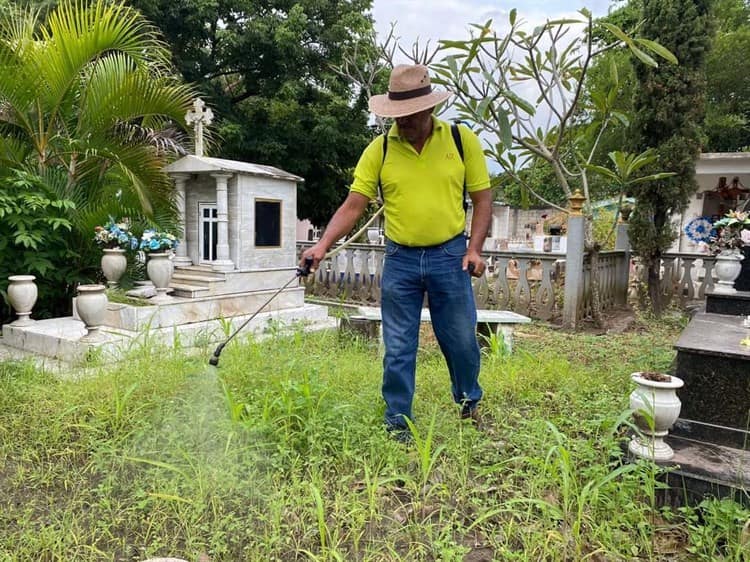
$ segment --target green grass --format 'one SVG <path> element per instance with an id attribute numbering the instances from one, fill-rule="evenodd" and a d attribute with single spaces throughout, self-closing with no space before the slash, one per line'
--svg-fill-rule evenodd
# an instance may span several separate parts
<path id="1" fill-rule="evenodd" d="M 428 338 L 419 352 L 414 444 L 409 448 L 389 439 L 381 427 L 380 366 L 377 349 L 360 340 L 331 333 L 280 335 L 261 342 L 235 341 L 224 350 L 218 370 L 206 365 L 213 347 L 197 355 L 161 349 L 142 350 L 116 365 L 94 365 L 83 380 L 65 380 L 21 362 L 0 365 L 0 560 L 39 561 L 139 560 L 159 556 L 230 561 L 314 561 L 665 560 L 749 560 L 740 531 L 750 512 L 727 500 L 673 511 L 655 506 L 658 471 L 650 463 L 622 464 L 620 452 L 632 370 L 667 370 L 673 358 L 672 346 L 683 323 L 679 320 L 608 336 L 572 334 L 533 325 L 518 331 L 513 355 L 489 352 L 481 373 L 489 430 L 481 433 L 459 418 L 458 407 L 450 401 L 448 374 L 436 345 Z"/>

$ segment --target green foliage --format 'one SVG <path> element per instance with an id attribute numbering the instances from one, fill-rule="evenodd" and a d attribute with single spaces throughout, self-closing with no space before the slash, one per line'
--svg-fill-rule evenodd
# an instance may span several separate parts
<path id="1" fill-rule="evenodd" d="M 635 115 L 633 129 L 635 146 L 642 148 L 654 147 L 660 158 L 646 171 L 665 170 L 676 173 L 673 177 L 632 186 L 631 194 L 636 197 L 636 204 L 631 220 L 630 240 L 634 249 L 649 268 L 649 289 L 652 305 L 657 314 L 662 310 L 656 285 L 659 281 L 658 258 L 670 246 L 676 235 L 670 218 L 673 214 L 682 211 L 697 188 L 695 177 L 695 162 L 700 151 L 701 140 L 700 127 L 704 114 L 705 82 L 705 62 L 712 35 L 711 2 L 688 0 L 643 0 L 644 35 L 659 41 L 676 55 L 680 64 L 654 67 L 638 61 L 634 63 L 638 84 L 634 106 Z"/>
<path id="2" fill-rule="evenodd" d="M 368 12 L 372 0 L 315 0 L 259 2 L 248 0 L 178 3 L 168 0 L 136 0 L 131 3 L 158 25 L 170 45 L 176 66 L 186 79 L 197 84 L 207 95 L 217 117 L 215 152 L 225 157 L 277 166 L 306 178 L 298 193 L 298 217 L 311 219 L 315 225 L 324 225 L 345 196 L 358 155 L 371 138 L 367 126 L 366 99 L 349 81 L 336 74 L 333 68 L 341 64 L 345 51 L 374 49 L 370 42 L 372 22 Z"/>
<path id="3" fill-rule="evenodd" d="M 717 27 L 717 33 L 706 59 L 706 111 L 705 120 L 701 125 L 704 137 L 702 151 L 709 152 L 745 150 L 750 144 L 750 91 L 746 81 L 736 78 L 748 74 L 750 62 L 744 54 L 750 49 L 749 41 L 750 29 L 750 6 L 743 0 L 714 0 L 714 23 Z M 624 113 L 629 114 L 633 112 L 633 100 L 637 83 L 631 59 L 622 53 L 610 51 L 592 64 L 586 89 L 596 90 L 601 88 L 601 81 L 610 74 L 610 60 L 616 60 L 620 83 L 616 104 Z M 629 28 L 642 18 L 643 2 L 633 0 L 602 18 L 623 28 Z M 619 149 L 626 144 L 623 131 L 606 131 L 600 142 L 603 152 Z M 595 163 L 601 163 L 595 158 Z"/>
<path id="4" fill-rule="evenodd" d="M 76 276 L 75 266 L 78 257 L 68 242 L 72 226 L 67 217 L 76 209 L 73 201 L 58 197 L 54 189 L 50 189 L 43 178 L 33 173 L 12 169 L 6 177 L 0 176 L 0 293 L 5 297 L 9 275 L 27 274 L 36 275 L 39 292 L 39 306 L 35 307 L 35 316 L 47 316 L 59 311 L 55 306 L 56 294 L 65 293 L 65 288 Z M 9 307 L 3 307 L 0 311 L 0 323 L 11 319 Z"/>
<path id="5" fill-rule="evenodd" d="M 67 1 L 38 12 L 26 7 L 4 10 L 0 16 L 0 176 L 0 184 L 6 197 L 3 204 L 7 218 L 1 221 L 7 235 L 2 242 L 16 245 L 20 253 L 2 256 L 2 269 L 24 267 L 15 273 L 38 273 L 41 277 L 39 307 L 43 311 L 69 312 L 71 291 L 77 282 L 92 280 L 101 254 L 95 250 L 92 232 L 110 216 L 128 216 L 132 220 L 174 228 L 176 220 L 172 184 L 162 167 L 181 150 L 174 128 L 182 124 L 194 92 L 180 83 L 171 75 L 169 52 L 153 27 L 134 10 L 121 4 L 98 0 L 89 5 Z M 21 180 L 27 193 L 8 191 Z M 47 228 L 44 240 L 39 236 Z"/>
<path id="6" fill-rule="evenodd" d="M 705 129 L 707 138 L 704 152 L 741 150 L 750 147 L 750 87 L 745 80 L 736 79 L 750 71 L 750 61 L 746 55 L 750 50 L 750 16 L 746 8 L 745 25 L 732 30 L 720 32 L 715 39 L 713 47 L 706 60 L 706 91 L 707 105 Z"/>
<path id="7" fill-rule="evenodd" d="M 436 343 L 423 341 L 418 360 L 418 390 L 414 406 L 416 443 L 409 448 L 388 438 L 382 427 L 378 351 L 357 341 L 345 342 L 329 331 L 235 342 L 225 350 L 220 370 L 207 369 L 205 360 L 213 346 L 196 357 L 162 347 L 140 347 L 120 363 L 100 362 L 60 378 L 29 363 L 0 362 L 0 469 L 4 488 L 0 498 L 0 558 L 11 560 L 135 560 L 171 556 L 197 561 L 203 553 L 213 560 L 283 560 L 304 557 L 313 560 L 412 561 L 425 560 L 606 560 L 661 559 L 653 546 L 676 536 L 689 537 L 670 560 L 742 560 L 738 523 L 749 515 L 739 504 L 707 502 L 695 510 L 657 510 L 653 502 L 661 469 L 649 463 L 621 464 L 630 371 L 666 369 L 674 357 L 672 346 L 685 321 L 674 322 L 639 324 L 634 331 L 604 337 L 524 325 L 513 354 L 482 368 L 483 414 L 488 430 L 482 433 L 459 420 L 459 408 L 452 402 L 447 369 Z"/>
<path id="8" fill-rule="evenodd" d="M 453 51 L 436 68 L 439 80 L 456 92 L 457 100 L 454 105 L 460 117 L 475 123 L 493 137 L 485 154 L 498 162 L 519 186 L 520 200 L 529 195 L 549 206 L 568 198 L 575 189 L 581 189 L 587 201 L 592 201 L 592 192 L 587 175 L 603 133 L 612 126 L 628 124 L 629 120 L 615 105 L 619 84 L 615 64 L 607 78 L 593 84 L 585 98 L 582 93 L 590 65 L 607 50 L 622 45 L 646 64 L 656 66 L 656 59 L 672 62 L 675 56 L 655 41 L 625 31 L 609 21 L 594 21 L 590 12 L 584 9 L 574 18 L 548 22 L 529 31 L 514 9 L 510 12 L 508 33 L 500 35 L 494 30 L 492 20 L 474 26 L 469 41 L 442 41 L 442 47 Z M 534 187 L 549 187 L 554 198 L 549 199 Z M 533 174 L 551 175 L 555 182 L 539 181 Z M 546 114 L 544 127 L 538 124 L 540 114 Z M 604 183 L 598 186 L 605 194 L 611 186 Z M 603 36 L 609 44 L 599 48 Z M 521 172 L 528 167 L 532 172 Z M 544 161 L 546 168 L 538 165 Z"/>

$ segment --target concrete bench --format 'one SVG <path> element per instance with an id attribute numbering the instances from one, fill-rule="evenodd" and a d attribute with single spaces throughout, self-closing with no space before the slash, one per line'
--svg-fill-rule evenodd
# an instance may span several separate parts
<path id="1" fill-rule="evenodd" d="M 513 342 L 513 332 L 516 325 L 530 323 L 531 318 L 509 311 L 477 309 L 477 331 L 480 338 L 480 345 L 484 345 L 487 338 L 493 335 L 501 337 L 508 352 L 512 352 Z M 350 324 L 364 324 L 374 328 L 364 330 L 369 334 L 377 334 L 382 346 L 382 316 L 380 307 L 358 307 L 356 314 L 349 317 Z M 429 309 L 422 309 L 420 322 L 431 322 Z"/>

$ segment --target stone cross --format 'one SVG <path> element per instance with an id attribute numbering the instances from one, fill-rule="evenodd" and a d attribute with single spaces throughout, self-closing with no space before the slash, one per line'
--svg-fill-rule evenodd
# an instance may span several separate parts
<path id="1" fill-rule="evenodd" d="M 193 104 L 193 108 L 187 112 L 185 118 L 188 125 L 193 125 L 194 131 L 195 156 L 203 156 L 203 145 L 204 147 L 203 136 L 204 132 L 203 127 L 211 124 L 213 120 L 213 111 L 209 108 L 205 108 L 205 102 L 197 97 Z"/>

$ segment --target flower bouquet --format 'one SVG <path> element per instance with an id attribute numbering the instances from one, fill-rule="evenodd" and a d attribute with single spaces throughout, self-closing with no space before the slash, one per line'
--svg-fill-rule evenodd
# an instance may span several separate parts
<path id="1" fill-rule="evenodd" d="M 750 243 L 750 212 L 731 211 L 722 218 L 714 222 L 713 225 L 715 231 L 709 239 L 708 246 L 710 253 L 716 255 L 726 251 L 733 251 L 737 252 L 743 245 Z"/>
<path id="2" fill-rule="evenodd" d="M 130 233 L 128 224 L 125 222 L 116 223 L 111 216 L 108 222 L 103 226 L 96 226 L 94 230 L 94 241 L 101 249 L 135 249 L 139 242 Z"/>
<path id="3" fill-rule="evenodd" d="M 170 233 L 163 232 L 159 232 L 153 229 L 149 229 L 144 231 L 139 244 L 138 249 L 146 253 L 153 253 L 164 252 L 173 249 L 177 247 L 178 241 L 176 237 Z"/>

